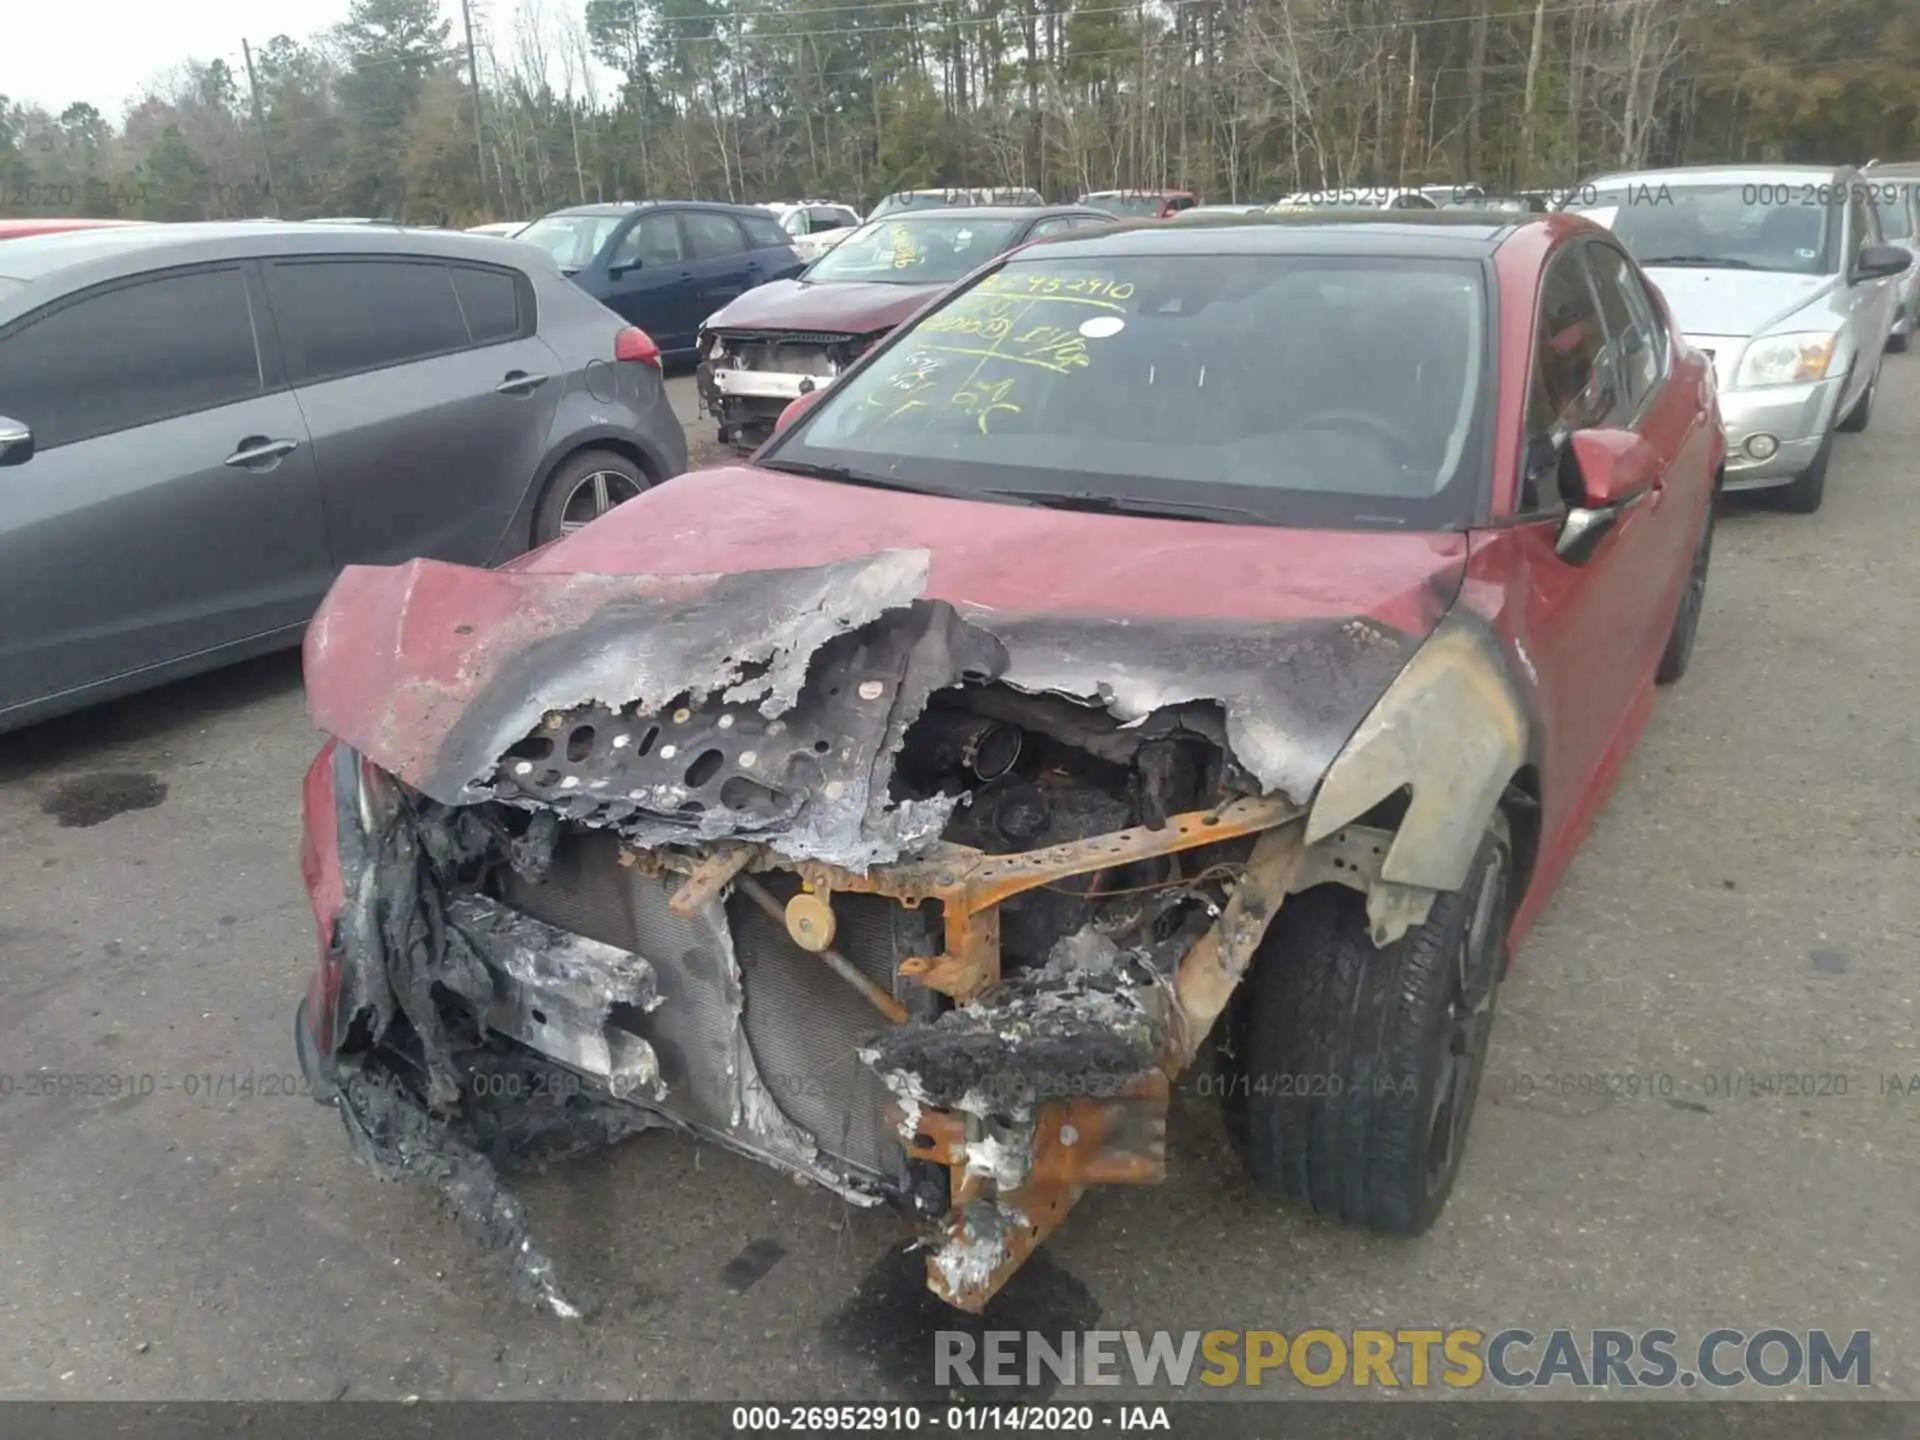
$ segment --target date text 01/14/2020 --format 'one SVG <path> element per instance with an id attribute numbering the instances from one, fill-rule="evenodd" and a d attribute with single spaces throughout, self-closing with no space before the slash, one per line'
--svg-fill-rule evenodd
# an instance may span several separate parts
<path id="1" fill-rule="evenodd" d="M 733 1407 L 730 1428 L 736 1433 L 896 1433 L 921 1431 L 1081 1433 L 1104 1429 L 1124 1431 L 1172 1431 L 1172 1423 L 1165 1405 L 1119 1405 L 1097 1409 L 1089 1405 L 994 1404 L 962 1404 L 926 1409 L 916 1405 L 753 1405 Z"/>

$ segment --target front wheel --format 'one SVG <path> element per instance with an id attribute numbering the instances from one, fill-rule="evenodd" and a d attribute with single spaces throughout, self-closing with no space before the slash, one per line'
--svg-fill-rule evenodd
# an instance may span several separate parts
<path id="1" fill-rule="evenodd" d="M 1775 505 L 1782 510 L 1803 514 L 1810 514 L 1818 511 L 1823 503 L 1825 483 L 1835 441 L 1835 430 L 1829 429 L 1809 467 L 1785 486 L 1773 492 Z"/>
<path id="2" fill-rule="evenodd" d="M 1871 419 L 1880 379 L 1880 365 L 1876 363 L 1874 373 L 1865 392 L 1849 413 L 1842 419 L 1837 428 L 1844 433 L 1860 433 L 1867 429 Z"/>
<path id="3" fill-rule="evenodd" d="M 1458 1176 L 1486 1057 L 1512 904 L 1512 849 L 1505 818 L 1498 816 L 1481 841 L 1463 888 L 1437 897 L 1425 922 L 1383 949 L 1371 941 L 1362 896 L 1346 887 L 1329 885 L 1302 892 L 1282 906 L 1256 957 L 1239 1029 L 1243 1067 L 1227 1079 L 1250 1170 L 1268 1194 L 1349 1225 L 1407 1237 L 1424 1233 L 1438 1217 Z"/>
<path id="4" fill-rule="evenodd" d="M 1667 685 L 1678 681 L 1687 670 L 1703 607 L 1716 515 L 1717 497 L 1709 497 L 1707 510 L 1667 645 L 1660 659 L 1655 677 L 1656 684 Z"/>

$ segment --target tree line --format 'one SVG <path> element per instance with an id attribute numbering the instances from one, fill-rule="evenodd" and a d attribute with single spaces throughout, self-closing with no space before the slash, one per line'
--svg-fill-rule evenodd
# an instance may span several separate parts
<path id="1" fill-rule="evenodd" d="M 588 0 L 580 16 L 521 0 L 501 36 L 479 15 L 470 49 L 434 0 L 354 0 L 344 24 L 304 41 L 280 34 L 250 48 L 253 79 L 224 60 L 183 62 L 113 125 L 84 97 L 56 112 L 0 97 L 0 214 L 121 216 L 156 220 L 357 215 L 448 226 L 527 217 L 585 201 L 674 197 L 756 201 L 817 195 L 863 205 L 896 188 L 955 184 L 1032 186 L 1053 199 L 1116 186 L 1195 189 L 1213 201 L 1263 201 L 1300 188 L 1475 181 L 1506 186 L 1564 185 L 1604 169 L 1676 163 L 1920 158 L 1920 4 L 1912 0 Z"/>

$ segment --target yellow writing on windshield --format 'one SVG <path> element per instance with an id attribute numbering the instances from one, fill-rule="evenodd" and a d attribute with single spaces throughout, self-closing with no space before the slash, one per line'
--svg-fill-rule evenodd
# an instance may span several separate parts
<path id="1" fill-rule="evenodd" d="M 893 249 L 892 268 L 899 269 L 912 268 L 920 258 L 911 227 L 901 223 L 894 223 L 889 228 L 889 236 Z"/>
<path id="2" fill-rule="evenodd" d="M 1037 369 L 1064 376 L 1091 368 L 1099 342 L 1121 332 L 1136 287 L 1130 282 L 1073 274 L 993 274 L 918 327 L 914 343 L 904 356 L 901 370 L 884 387 L 865 396 L 859 407 L 877 430 L 914 415 L 924 424 L 938 424 L 945 417 L 966 417 L 981 434 L 990 434 L 995 419 L 1023 413 L 1022 377 Z M 1087 305 L 1108 314 L 1085 320 Z"/>
<path id="3" fill-rule="evenodd" d="M 1131 282 L 1116 282 L 1096 277 L 1055 274 L 1035 271 L 1014 272 L 1001 270 L 985 278 L 977 290 L 997 295 L 1039 296 L 1065 298 L 1104 299 L 1111 302 L 1122 302 L 1133 297 L 1136 289 Z M 1117 309 L 1120 305 L 1114 304 L 1107 307 Z"/>

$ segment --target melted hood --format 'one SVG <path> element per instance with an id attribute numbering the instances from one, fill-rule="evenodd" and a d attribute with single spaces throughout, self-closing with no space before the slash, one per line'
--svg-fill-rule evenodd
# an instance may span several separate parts
<path id="1" fill-rule="evenodd" d="M 309 709 L 318 725 L 442 803 L 464 804 L 511 793 L 504 757 L 556 712 L 592 705 L 643 718 L 710 701 L 842 738 L 824 796 L 798 796 L 766 824 L 786 827 L 769 843 L 855 867 L 889 862 L 937 834 L 944 815 L 912 813 L 885 800 L 887 764 L 907 726 L 937 689 L 987 679 L 1027 693 L 1062 695 L 1133 726 L 1196 704 L 1220 716 L 1226 745 L 1250 787 L 1305 803 L 1351 734 L 1448 610 L 1464 575 L 1466 536 L 1328 532 L 1070 512 L 870 490 L 734 466 L 672 480 L 502 572 L 428 562 L 346 569 L 316 616 L 305 649 Z M 580 794 L 564 814 L 617 828 L 637 844 L 745 833 L 748 819 L 711 809 L 692 834 L 645 810 L 637 795 L 630 806 Z M 848 711 L 853 674 L 886 674 L 872 713 Z"/>

